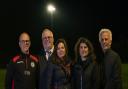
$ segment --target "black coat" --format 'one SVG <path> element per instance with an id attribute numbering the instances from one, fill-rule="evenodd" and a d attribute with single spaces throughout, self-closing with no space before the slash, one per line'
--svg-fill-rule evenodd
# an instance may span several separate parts
<path id="1" fill-rule="evenodd" d="M 72 86 L 72 89 L 98 89 L 97 73 L 96 69 L 97 67 L 95 66 L 98 66 L 94 63 L 93 63 L 92 59 L 89 59 L 89 57 L 86 61 L 82 62 L 81 59 L 78 59 L 77 63 L 73 65 L 72 70 L 71 80 L 72 84 L 71 82 Z"/>
<path id="2" fill-rule="evenodd" d="M 54 55 L 52 54 L 49 58 L 47 62 L 45 55 L 45 51 L 43 50 L 41 50 L 39 54 L 39 61 L 40 67 L 39 82 L 40 80 L 39 85 L 39 89 L 57 89 L 55 88 L 60 89 L 70 89 L 66 87 L 68 87 L 71 85 L 69 84 L 67 76 L 64 71 L 61 67 L 61 66 L 55 63 L 54 64 L 52 60 L 54 60 Z"/>
<path id="3" fill-rule="evenodd" d="M 70 89 L 70 75 L 68 74 L 66 74 L 66 72 L 63 67 L 59 64 L 54 64 L 51 66 L 52 70 L 52 74 L 51 72 L 52 76 L 52 80 L 51 83 L 52 88 L 50 89 L 57 89 L 55 88 L 60 89 Z"/>
<path id="4" fill-rule="evenodd" d="M 41 50 L 39 54 L 38 53 L 39 61 L 39 66 L 40 70 L 39 77 L 39 89 L 50 89 L 48 88 L 47 87 L 46 82 L 47 78 L 46 77 L 50 70 L 49 71 L 49 66 L 51 62 L 51 59 L 53 55 L 52 54 L 49 58 L 49 60 L 47 60 L 45 54 L 46 54 L 44 50 Z"/>
<path id="5" fill-rule="evenodd" d="M 122 82 L 121 73 L 122 75 L 121 70 L 121 60 L 118 54 L 112 50 L 110 49 L 109 49 L 105 52 L 104 56 L 103 65 L 104 72 L 103 70 L 104 74 L 104 78 L 105 84 L 104 85 L 104 89 L 122 89 Z"/>
<path id="6" fill-rule="evenodd" d="M 30 54 L 28 55 L 22 53 L 20 54 L 19 54 L 12 59 L 9 64 L 7 68 L 6 76 L 5 85 L 5 89 L 14 89 L 12 88 L 17 89 L 38 89 L 38 60 L 35 56 Z"/>

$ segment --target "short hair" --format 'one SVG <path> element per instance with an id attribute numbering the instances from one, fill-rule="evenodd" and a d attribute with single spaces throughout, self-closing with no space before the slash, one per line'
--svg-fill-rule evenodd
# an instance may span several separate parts
<path id="1" fill-rule="evenodd" d="M 99 40 L 100 42 L 101 34 L 105 32 L 109 33 L 111 41 L 112 39 L 112 33 L 110 29 L 106 28 L 102 28 L 99 33 Z"/>
<path id="2" fill-rule="evenodd" d="M 22 32 L 19 36 L 19 42 L 20 40 L 22 35 L 24 35 L 24 34 L 28 36 L 30 40 L 30 34 L 26 32 Z"/>
<path id="3" fill-rule="evenodd" d="M 53 28 L 49 26 L 45 26 L 41 29 L 43 29 L 42 33 L 46 30 L 48 30 L 52 32 L 53 32 Z"/>
<path id="4" fill-rule="evenodd" d="M 42 34 L 46 31 L 48 31 L 52 33 L 53 36 L 53 28 L 49 26 L 45 26 L 41 29 L 43 29 Z"/>

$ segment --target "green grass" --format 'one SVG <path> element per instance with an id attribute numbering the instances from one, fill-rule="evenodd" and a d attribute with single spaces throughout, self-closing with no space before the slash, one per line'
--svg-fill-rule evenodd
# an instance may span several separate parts
<path id="1" fill-rule="evenodd" d="M 5 75 L 5 71 L 6 73 L 5 69 L 0 69 L 0 89 L 4 89 L 4 85 Z"/>
<path id="2" fill-rule="evenodd" d="M 123 89 L 128 89 L 128 72 L 127 67 L 128 69 L 128 64 L 122 64 L 122 73 L 123 85 Z M 5 69 L 0 69 L 0 89 L 4 89 L 4 85 L 5 75 L 5 71 L 6 73 Z"/>
<path id="3" fill-rule="evenodd" d="M 128 64 L 122 64 L 122 73 L 123 85 L 123 89 L 128 89 Z"/>

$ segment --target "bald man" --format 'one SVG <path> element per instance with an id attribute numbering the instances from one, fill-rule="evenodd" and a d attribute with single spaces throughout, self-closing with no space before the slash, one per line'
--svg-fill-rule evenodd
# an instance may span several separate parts
<path id="1" fill-rule="evenodd" d="M 11 59 L 9 65 L 8 64 L 7 69 L 5 83 L 5 89 L 38 89 L 38 77 L 37 79 L 38 75 L 38 60 L 34 55 L 30 54 L 29 48 L 30 48 L 31 43 L 29 34 L 25 32 L 24 32 L 20 34 L 19 39 L 19 45 L 21 52 L 19 53 Z"/>

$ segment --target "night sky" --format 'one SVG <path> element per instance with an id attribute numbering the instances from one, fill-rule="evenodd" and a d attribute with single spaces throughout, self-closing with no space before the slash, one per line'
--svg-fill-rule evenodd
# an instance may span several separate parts
<path id="1" fill-rule="evenodd" d="M 19 50 L 18 45 L 18 38 L 20 33 L 25 31 L 29 33 L 31 35 L 31 39 L 32 43 L 31 50 L 33 53 L 37 53 L 40 49 L 42 46 L 41 41 L 41 37 L 42 27 L 47 25 L 51 26 L 51 19 L 50 15 L 46 10 L 46 5 L 50 2 L 51 2 L 55 5 L 56 9 L 55 13 L 53 15 L 52 21 L 52 26 L 54 30 L 55 41 L 59 38 L 64 38 L 67 42 L 69 47 L 69 51 L 72 56 L 73 56 L 73 48 L 76 41 L 80 36 L 87 37 L 93 44 L 97 55 L 100 49 L 98 39 L 98 34 L 99 30 L 103 27 L 106 27 L 111 29 L 113 33 L 113 41 L 112 48 L 117 51 L 120 55 L 122 59 L 122 61 L 126 61 L 128 58 L 127 54 L 128 52 L 128 34 L 127 30 L 128 22 L 127 24 L 128 16 L 127 10 L 128 6 L 125 0 L 2 0 L 4 1 L 0 1 L 0 32 L 0 60 L 4 61 L 15 55 Z"/>

